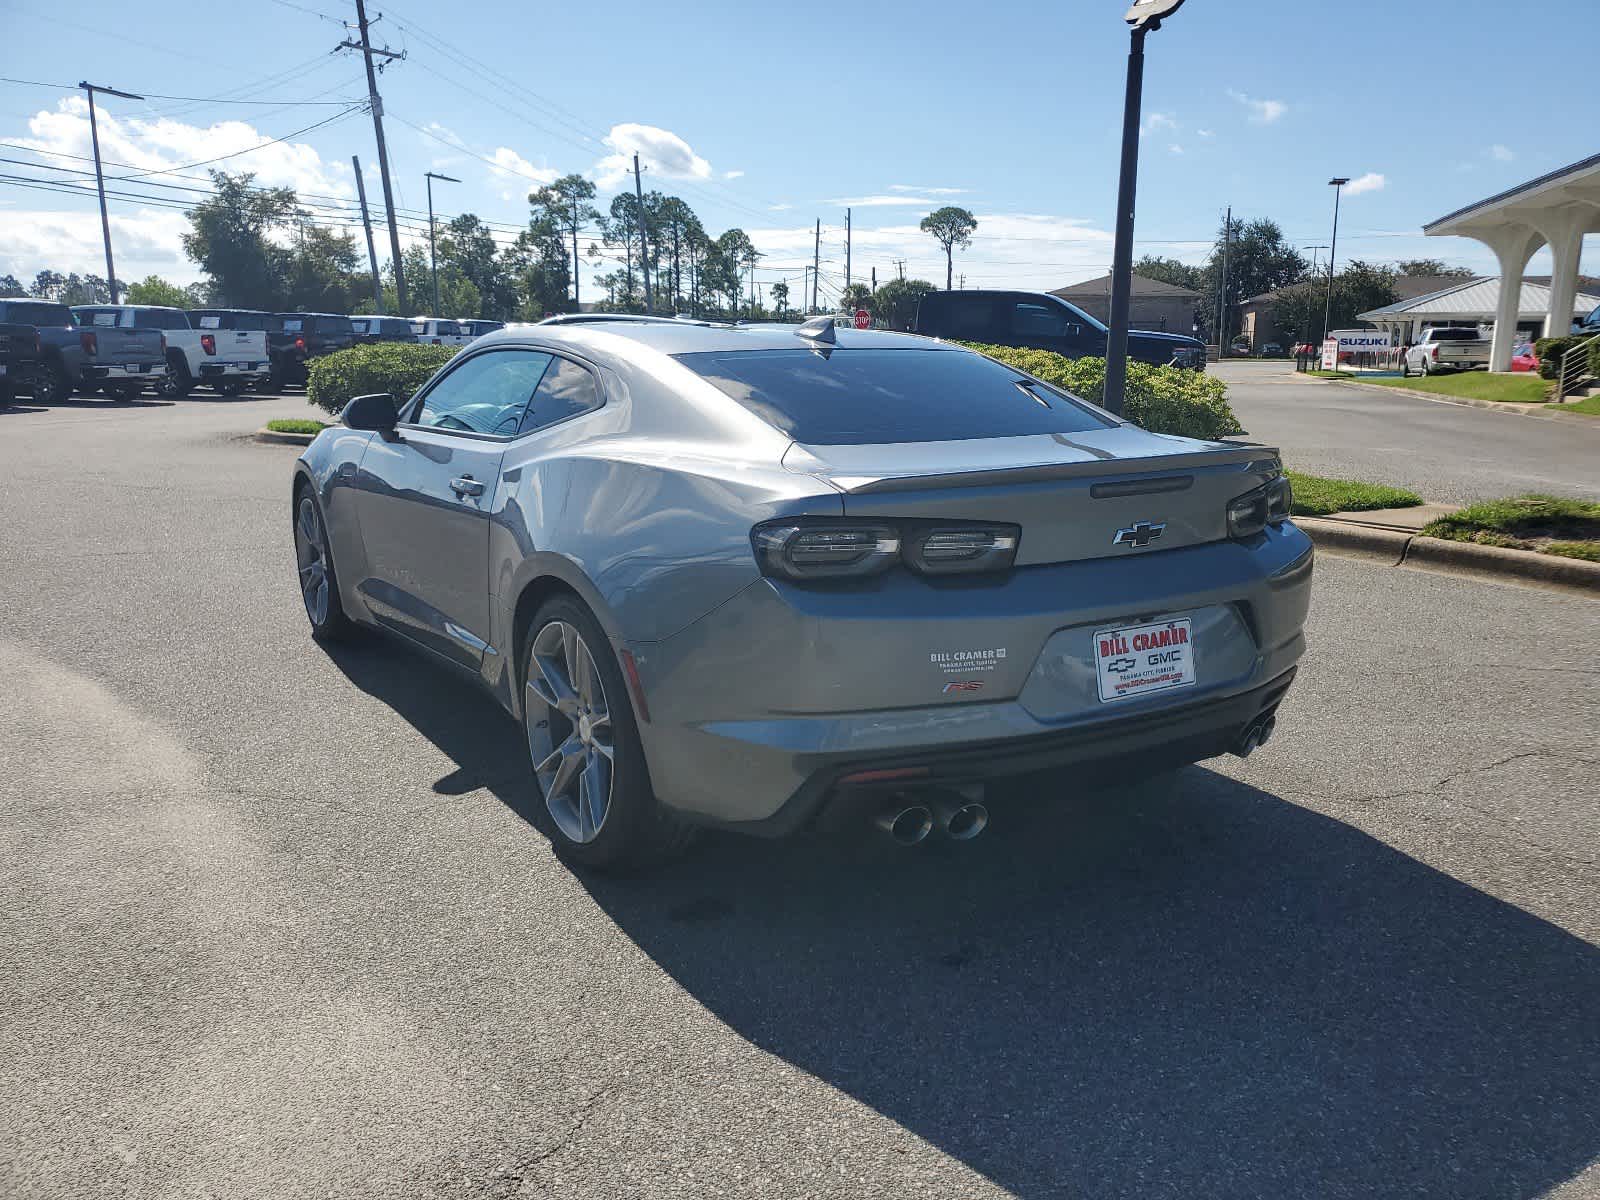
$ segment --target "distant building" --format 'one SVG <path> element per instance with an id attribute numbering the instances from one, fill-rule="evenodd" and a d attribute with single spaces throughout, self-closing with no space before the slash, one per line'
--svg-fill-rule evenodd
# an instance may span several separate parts
<path id="1" fill-rule="evenodd" d="M 1500 278 L 1492 276 L 1454 282 L 1452 286 L 1360 314 L 1358 320 L 1389 332 L 1396 343 L 1411 344 L 1429 327 L 1466 326 L 1493 327 L 1502 313 Z M 1516 331 L 1512 345 L 1543 336 L 1552 304 L 1550 277 L 1524 277 L 1514 314 Z M 1600 305 L 1600 287 L 1574 291 L 1567 321 L 1580 320 Z M 1578 277 L 1578 286 L 1584 286 L 1584 277 Z"/>
<path id="2" fill-rule="evenodd" d="M 1196 314 L 1202 298 L 1197 291 L 1134 274 L 1132 278 L 1130 306 L 1130 328 L 1192 335 L 1196 325 Z M 1053 290 L 1051 294 L 1061 297 L 1105 324 L 1110 324 L 1111 275 Z"/>

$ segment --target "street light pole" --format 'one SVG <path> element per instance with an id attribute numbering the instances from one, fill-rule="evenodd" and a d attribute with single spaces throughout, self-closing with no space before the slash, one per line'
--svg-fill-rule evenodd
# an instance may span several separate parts
<path id="1" fill-rule="evenodd" d="M 1323 340 L 1326 340 L 1330 331 L 1331 315 L 1331 299 L 1334 280 L 1340 198 L 1342 194 L 1342 187 L 1351 181 L 1345 177 L 1335 177 L 1329 181 L 1329 186 L 1333 186 L 1336 193 L 1326 295 Z"/>
<path id="2" fill-rule="evenodd" d="M 433 180 L 437 179 L 442 181 L 461 182 L 459 179 L 429 171 L 425 173 L 428 204 L 430 253 L 430 267 L 432 278 L 433 304 L 433 316 L 442 318 L 437 271 L 435 244 L 435 227 L 431 187 Z"/>
<path id="3" fill-rule="evenodd" d="M 91 135 L 101 218 L 110 302 L 114 305 L 119 301 L 119 289 L 115 274 L 107 205 L 98 137 L 95 98 L 96 91 L 131 100 L 144 100 L 141 96 L 81 81 L 79 85 L 87 94 L 91 127 Z"/>
<path id="4" fill-rule="evenodd" d="M 1108 333 L 1106 367 L 1102 406 L 1116 415 L 1122 413 L 1125 387 L 1135 213 L 1145 36 L 1161 27 L 1162 19 L 1175 13 L 1185 0 L 1135 0 L 1124 17 L 1131 27 L 1130 51 L 1128 59 L 1121 164 L 1116 221 L 1116 238 L 1112 274 L 1111 319 Z"/>

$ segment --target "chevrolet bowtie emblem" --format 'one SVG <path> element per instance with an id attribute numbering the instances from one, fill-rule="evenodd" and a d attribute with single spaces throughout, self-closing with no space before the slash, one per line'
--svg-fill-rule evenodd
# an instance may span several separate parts
<path id="1" fill-rule="evenodd" d="M 1123 545 L 1135 548 L 1146 547 L 1163 535 L 1166 523 L 1152 523 L 1148 521 L 1140 521 L 1131 526 L 1118 530 L 1113 540 L 1114 545 Z"/>

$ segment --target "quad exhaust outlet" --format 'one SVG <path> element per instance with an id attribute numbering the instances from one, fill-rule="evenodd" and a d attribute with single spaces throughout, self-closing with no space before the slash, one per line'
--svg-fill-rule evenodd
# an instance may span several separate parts
<path id="1" fill-rule="evenodd" d="M 1241 758 L 1247 758 L 1255 750 L 1267 744 L 1275 730 L 1275 713 L 1271 713 L 1251 723 L 1232 748 L 1232 753 Z"/>

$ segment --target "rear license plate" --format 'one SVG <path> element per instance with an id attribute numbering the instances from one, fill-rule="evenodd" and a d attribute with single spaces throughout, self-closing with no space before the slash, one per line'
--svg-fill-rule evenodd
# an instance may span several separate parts
<path id="1" fill-rule="evenodd" d="M 1100 700 L 1106 703 L 1196 684 L 1190 619 L 1185 618 L 1168 622 L 1102 630 L 1094 634 L 1097 681 Z"/>

